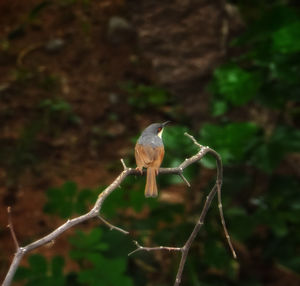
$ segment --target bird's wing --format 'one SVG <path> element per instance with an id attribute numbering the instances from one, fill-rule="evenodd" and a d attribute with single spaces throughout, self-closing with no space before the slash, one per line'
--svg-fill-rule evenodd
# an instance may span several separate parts
<path id="1" fill-rule="evenodd" d="M 144 160 L 143 161 L 142 156 L 141 145 L 137 144 L 136 143 L 135 150 L 135 156 L 137 168 L 141 170 L 146 166 Z"/>
<path id="2" fill-rule="evenodd" d="M 163 160 L 164 156 L 164 147 L 162 146 L 158 146 L 160 147 L 156 147 L 155 153 L 155 157 L 153 162 L 152 165 L 154 167 L 159 168 Z"/>
<path id="3" fill-rule="evenodd" d="M 135 150 L 135 154 L 137 165 L 138 167 L 142 166 L 143 167 L 148 167 L 150 164 L 152 167 L 156 167 L 159 168 L 163 159 L 164 155 L 164 148 L 163 146 L 155 147 L 136 144 Z"/>
<path id="4" fill-rule="evenodd" d="M 141 145 L 136 143 L 135 152 L 137 164 L 138 166 L 142 164 L 144 167 L 148 167 L 148 165 L 152 163 L 155 159 L 156 155 L 155 153 L 156 153 L 154 148 L 150 146 Z"/>

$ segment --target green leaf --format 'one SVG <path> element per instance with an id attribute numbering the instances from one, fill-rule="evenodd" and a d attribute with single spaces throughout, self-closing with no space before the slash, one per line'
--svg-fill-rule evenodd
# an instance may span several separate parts
<path id="1" fill-rule="evenodd" d="M 132 188 L 130 188 L 131 190 L 129 196 L 129 205 L 132 206 L 135 211 L 140 212 L 142 212 L 141 211 L 145 205 L 145 197 L 144 195 L 145 181 L 143 177 L 139 177 L 140 183 L 138 184 L 134 184 L 138 186 L 138 188 L 137 190 Z"/>
<path id="2" fill-rule="evenodd" d="M 224 114 L 228 110 L 228 106 L 226 102 L 224 101 L 217 100 L 213 102 L 212 111 L 212 116 L 215 116 L 216 117 Z"/>
<path id="3" fill-rule="evenodd" d="M 130 178 L 129 177 L 126 181 L 122 183 L 121 188 L 116 189 L 115 191 L 111 193 L 109 197 L 107 198 L 103 204 L 101 211 L 101 213 L 105 214 L 106 217 L 115 217 L 116 213 L 116 208 L 124 206 L 126 203 L 125 199 L 124 201 L 124 196 L 126 196 L 126 193 L 124 192 L 128 192 L 128 189 L 124 187 L 127 182 L 128 179 L 130 180 Z M 101 193 L 100 189 L 97 193 Z M 131 180 L 133 179 L 132 177 Z"/>
<path id="4" fill-rule="evenodd" d="M 70 197 L 70 198 L 74 196 L 77 190 L 77 186 L 76 183 L 69 181 L 68 181 L 64 183 L 62 187 L 63 191 L 64 192 L 66 197 Z"/>
<path id="5" fill-rule="evenodd" d="M 170 102 L 170 95 L 165 89 L 155 86 L 141 84 L 137 84 L 133 82 L 128 82 L 120 84 L 121 89 L 125 90 L 129 95 L 129 104 L 138 109 L 142 109 L 149 108 L 149 106 L 158 108 L 163 106 Z"/>
<path id="6" fill-rule="evenodd" d="M 61 187 L 55 188 L 49 188 L 46 193 L 47 197 L 47 202 L 44 207 L 44 211 L 48 213 L 54 214 L 58 214 L 61 218 L 66 218 L 70 217 L 73 213 L 77 213 L 81 214 L 87 211 L 88 205 L 96 200 L 97 195 L 94 191 L 87 189 L 82 190 L 78 190 L 76 183 L 70 181 L 66 181 Z"/>
<path id="7" fill-rule="evenodd" d="M 223 265 L 228 265 L 229 261 L 230 258 L 226 248 L 225 249 L 224 245 L 219 242 L 215 240 L 208 240 L 204 245 L 205 250 L 203 259 L 204 257 L 205 264 L 215 268 L 221 269 L 225 266 Z"/>
<path id="8" fill-rule="evenodd" d="M 51 2 L 49 1 L 43 1 L 35 6 L 34 7 L 30 12 L 28 16 L 29 21 L 30 20 L 33 20 L 37 18 L 41 11 L 45 9 L 47 6 L 51 4 Z"/>
<path id="9" fill-rule="evenodd" d="M 95 202 L 97 198 L 98 194 L 96 192 L 89 189 L 84 189 L 77 193 L 75 204 L 75 209 L 76 213 L 80 214 L 84 214 L 87 210 L 87 206 L 91 203 Z"/>
<path id="10" fill-rule="evenodd" d="M 88 255 L 95 253 L 99 253 L 108 248 L 107 244 L 103 242 L 102 237 L 102 231 L 100 228 L 96 228 L 87 233 L 85 233 L 81 231 L 77 231 L 76 234 L 69 239 L 70 243 L 73 245 L 73 249 L 70 251 L 70 255 L 73 259 L 78 260 L 83 259 Z"/>
<path id="11" fill-rule="evenodd" d="M 64 263 L 64 259 L 59 256 L 55 256 L 50 263 L 46 260 L 44 256 L 35 254 L 28 258 L 29 263 L 29 267 L 20 267 L 16 274 L 16 280 L 24 280 L 26 286 L 62 286 L 66 285 L 65 282 L 65 278 L 63 272 Z"/>
<path id="12" fill-rule="evenodd" d="M 215 70 L 214 75 L 214 80 L 216 87 L 217 92 L 221 95 L 227 100 L 234 105 L 242 105 L 248 102 L 256 96 L 261 85 L 260 78 L 255 74 L 249 72 L 237 66 L 233 65 L 226 65 Z"/>
<path id="13" fill-rule="evenodd" d="M 232 236 L 236 238 L 241 241 L 246 241 L 253 234 L 253 230 L 255 226 L 255 224 L 253 218 L 247 214 L 246 210 L 240 207 L 234 207 L 227 209 L 226 214 L 226 215 L 230 220 L 230 230 L 232 234 Z"/>
<path id="14" fill-rule="evenodd" d="M 63 257 L 59 256 L 55 256 L 52 260 L 51 264 L 52 270 L 52 272 L 53 276 L 57 277 L 59 276 L 63 276 L 64 261 Z"/>
<path id="15" fill-rule="evenodd" d="M 300 51 L 300 21 L 298 21 L 285 26 L 284 26 L 275 32 L 274 32 L 272 36 L 273 44 L 273 48 L 275 52 L 288 53 L 292 53 Z"/>
<path id="16" fill-rule="evenodd" d="M 110 286 L 116 285 L 133 286 L 133 283 L 131 279 L 124 274 L 125 270 L 127 267 L 127 263 L 125 259 L 119 258 L 112 259 L 110 258 L 106 258 L 100 255 L 99 255 L 93 259 L 95 263 L 94 263 L 92 268 L 80 271 L 78 278 L 79 282 L 92 286 L 98 286 L 100 280 L 102 285 L 112 285 Z"/>
<path id="17" fill-rule="evenodd" d="M 191 139 L 184 135 L 184 133 L 190 131 L 184 126 L 178 125 L 170 126 L 166 127 L 164 131 L 164 144 L 166 152 L 162 167 L 177 167 L 187 158 L 197 153 L 198 149 L 192 141 Z M 159 179 L 163 185 L 168 185 L 176 183 L 183 183 L 182 179 L 178 176 L 174 175 L 160 176 Z M 183 171 L 186 178 L 190 181 L 194 178 L 200 166 L 193 164 Z"/>
<path id="18" fill-rule="evenodd" d="M 39 275 L 45 275 L 47 270 L 47 265 L 46 260 L 44 256 L 37 254 L 33 254 L 35 255 L 31 255 L 28 260 L 29 262 L 30 267 L 32 272 Z"/>
<path id="19" fill-rule="evenodd" d="M 254 123 L 245 122 L 243 123 L 231 123 L 221 126 L 210 124 L 205 124 L 200 131 L 200 138 L 199 142 L 203 145 L 207 145 L 217 151 L 221 156 L 224 164 L 238 163 L 244 160 L 246 155 L 253 147 L 257 140 L 258 127 Z M 200 162 L 206 165 L 204 166 L 210 167 L 214 164 L 212 160 L 207 157 L 203 160 Z"/>
<path id="20" fill-rule="evenodd" d="M 261 17 L 248 25 L 246 32 L 241 36 L 235 40 L 235 44 L 240 45 L 251 45 L 252 50 L 256 51 L 261 49 L 265 46 L 268 47 L 268 43 L 272 37 L 272 34 L 277 31 L 281 28 L 290 24 L 298 20 L 299 16 L 296 9 L 294 9 L 286 5 L 278 5 L 276 4 L 268 8 L 261 11 Z"/>
<path id="21" fill-rule="evenodd" d="M 61 188 L 50 188 L 48 189 L 46 195 L 47 193 L 48 200 L 44 208 L 44 211 L 50 213 L 57 213 L 60 217 L 65 218 L 66 218 L 70 217 L 73 212 L 73 207 L 75 194 L 77 191 L 77 187 L 75 183 L 73 182 L 65 182 Z"/>
<path id="22" fill-rule="evenodd" d="M 286 259 L 281 262 L 287 267 L 295 271 L 295 272 L 299 271 L 300 267 L 300 256 L 296 257 L 293 256 L 289 257 L 289 259 Z"/>
<path id="23" fill-rule="evenodd" d="M 14 280 L 18 281 L 21 280 L 28 279 L 26 278 L 30 277 L 30 269 L 25 267 L 20 266 L 17 270 L 15 275 Z"/>
<path id="24" fill-rule="evenodd" d="M 273 132 L 270 137 L 265 139 L 256 149 L 253 158 L 251 159 L 252 163 L 260 168 L 266 172 L 272 172 L 280 163 L 286 154 L 300 151 L 300 131 L 284 126 L 278 126 Z"/>

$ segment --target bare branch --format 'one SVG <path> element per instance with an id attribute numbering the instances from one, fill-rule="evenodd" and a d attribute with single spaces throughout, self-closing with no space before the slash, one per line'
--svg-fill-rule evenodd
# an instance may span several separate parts
<path id="1" fill-rule="evenodd" d="M 186 132 L 183 134 L 188 137 L 193 141 L 195 145 L 199 147 L 200 150 L 203 146 L 197 142 L 195 138 L 191 135 Z"/>
<path id="2" fill-rule="evenodd" d="M 123 159 L 120 159 L 121 162 L 125 171 L 128 169 Z"/>
<path id="3" fill-rule="evenodd" d="M 221 221 L 227 241 L 232 253 L 233 256 L 236 260 L 237 256 L 236 253 L 234 249 L 228 232 L 225 221 L 223 211 L 221 197 L 221 185 L 219 184 L 217 184 L 218 198 L 218 206 L 221 219 Z"/>
<path id="4" fill-rule="evenodd" d="M 190 248 L 197 234 L 200 230 L 203 224 L 204 224 L 204 220 L 208 210 L 215 195 L 217 190 L 216 186 L 214 186 L 207 197 L 203 208 L 198 221 L 188 239 L 182 248 L 183 249 L 181 258 L 178 270 L 175 281 L 174 286 L 179 286 L 181 282 L 181 279 L 184 267 L 188 254 Z"/>
<path id="5" fill-rule="evenodd" d="M 190 248 L 196 236 L 204 223 L 205 218 L 214 196 L 218 193 L 218 204 L 221 220 L 225 235 L 233 256 L 236 260 L 237 257 L 232 244 L 227 230 L 223 213 L 222 205 L 221 200 L 221 189 L 223 177 L 223 172 L 222 161 L 220 155 L 216 152 L 208 147 L 205 147 L 198 143 L 192 135 L 185 133 L 185 135 L 191 139 L 194 143 L 200 149 L 198 153 L 190 158 L 185 160 L 179 167 L 179 175 L 182 175 L 183 169 L 196 161 L 200 160 L 206 153 L 209 153 L 215 157 L 217 166 L 217 175 L 216 182 L 214 186 L 209 193 L 207 197 L 199 218 L 192 232 L 183 247 L 179 248 L 175 247 L 144 247 L 135 242 L 137 248 L 128 255 L 130 255 L 139 251 L 144 250 L 149 251 L 163 249 L 167 249 L 171 251 L 181 251 L 181 258 L 176 277 L 174 284 L 174 286 L 179 286 L 181 282 L 182 276 L 183 271 Z"/>
<path id="6" fill-rule="evenodd" d="M 128 233 L 129 235 L 129 232 L 113 225 L 103 218 L 102 216 L 98 215 L 98 218 L 105 224 L 111 229 L 109 230 L 113 230 L 113 229 L 118 231 L 122 233 L 127 235 Z"/>
<path id="7" fill-rule="evenodd" d="M 177 251 L 182 251 L 182 248 L 174 247 L 163 246 L 153 247 L 146 247 L 142 246 L 136 241 L 133 242 L 136 244 L 137 248 L 133 251 L 128 254 L 128 256 L 129 256 L 139 251 L 151 251 L 160 250 Z"/>
<path id="8" fill-rule="evenodd" d="M 217 164 L 217 177 L 216 184 L 218 196 L 218 205 L 221 221 L 224 231 L 227 241 L 232 253 L 233 257 L 236 259 L 237 257 L 230 238 L 226 225 L 223 212 L 221 196 L 221 189 L 223 178 L 223 170 L 222 161 L 220 155 L 215 151 L 211 149 L 208 151 L 215 157 Z M 204 147 L 198 143 L 193 136 L 187 133 L 183 134 L 190 138 L 200 149 Z"/>
<path id="9" fill-rule="evenodd" d="M 147 251 L 158 250 L 181 251 L 181 259 L 176 278 L 175 286 L 179 285 L 189 249 L 196 236 L 204 222 L 204 219 L 212 201 L 216 193 L 218 192 L 219 200 L 219 206 L 222 224 L 225 232 L 226 237 L 234 257 L 236 258 L 225 223 L 221 202 L 222 168 L 222 164 L 220 156 L 213 150 L 208 147 L 204 147 L 197 142 L 194 137 L 186 133 L 185 133 L 199 148 L 198 153 L 182 162 L 177 168 L 159 168 L 159 174 L 175 174 L 180 176 L 185 181 L 188 186 L 190 185 L 183 175 L 183 170 L 192 164 L 200 160 L 208 153 L 212 154 L 215 158 L 217 162 L 217 182 L 208 195 L 199 219 L 193 231 L 184 246 L 180 248 L 176 247 L 158 246 L 160 247 L 145 247 L 141 246 L 136 242 L 137 249 L 133 251 L 130 255 L 138 251 L 144 250 Z M 100 193 L 96 202 L 92 209 L 87 213 L 69 220 L 47 235 L 21 248 L 18 243 L 12 225 L 10 217 L 9 219 L 9 225 L 11 233 L 17 249 L 14 257 L 6 276 L 2 286 L 9 286 L 20 263 L 23 256 L 33 250 L 54 240 L 59 236 L 72 227 L 87 220 L 97 217 L 112 229 L 118 230 L 126 235 L 128 232 L 111 224 L 102 218 L 99 214 L 103 203 L 108 196 L 120 186 L 127 176 L 132 175 L 141 175 L 140 171 L 136 169 L 128 168 L 125 164 L 123 159 L 120 159 L 124 169 L 119 175 L 109 186 Z M 142 173 L 143 174 L 147 173 L 144 169 Z M 8 210 L 9 214 L 10 215 L 10 210 Z"/>
<path id="10" fill-rule="evenodd" d="M 179 173 L 179 175 L 189 188 L 190 186 L 191 188 L 191 186 L 187 179 L 186 179 L 182 173 Z"/>
<path id="11" fill-rule="evenodd" d="M 7 207 L 8 219 L 8 228 L 10 229 L 11 235 L 13 239 L 16 249 L 17 252 L 19 248 L 19 244 L 14 230 L 12 219 L 11 211 L 11 207 L 9 207 L 11 206 Z"/>

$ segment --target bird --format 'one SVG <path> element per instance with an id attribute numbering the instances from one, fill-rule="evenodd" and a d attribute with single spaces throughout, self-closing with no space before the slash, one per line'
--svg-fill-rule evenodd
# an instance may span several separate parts
<path id="1" fill-rule="evenodd" d="M 157 197 L 158 194 L 156 180 L 156 176 L 164 157 L 165 152 L 162 138 L 162 134 L 165 126 L 170 122 L 167 121 L 163 123 L 153 123 L 144 129 L 137 141 L 135 148 L 135 157 L 137 168 L 142 175 L 143 167 L 147 168 L 146 182 L 145 189 L 145 197 Z"/>

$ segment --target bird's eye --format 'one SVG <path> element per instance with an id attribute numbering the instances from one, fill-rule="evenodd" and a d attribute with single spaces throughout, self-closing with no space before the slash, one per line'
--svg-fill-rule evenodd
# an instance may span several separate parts
<path id="1" fill-rule="evenodd" d="M 159 127 L 157 132 L 159 133 L 162 129 L 162 127 Z"/>

